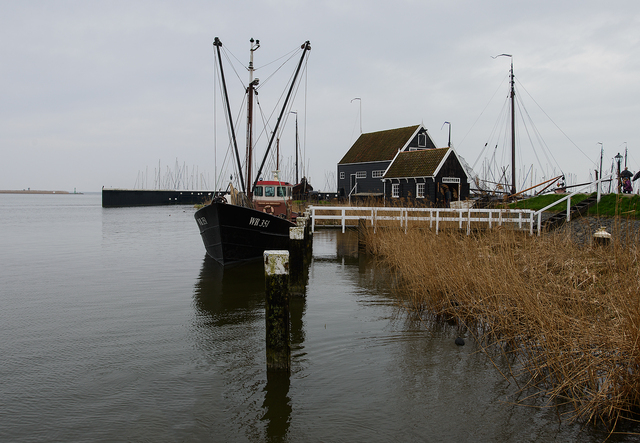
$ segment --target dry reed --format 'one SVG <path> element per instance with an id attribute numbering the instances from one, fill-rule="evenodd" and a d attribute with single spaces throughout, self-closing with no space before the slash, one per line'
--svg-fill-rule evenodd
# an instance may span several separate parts
<path id="1" fill-rule="evenodd" d="M 602 422 L 613 428 L 620 418 L 629 418 L 638 412 L 640 401 L 640 354 L 639 350 L 640 302 L 640 271 L 637 242 L 625 247 L 616 241 L 617 232 L 610 247 L 573 244 L 567 234 L 536 237 L 502 228 L 469 236 L 450 230 L 435 234 L 434 230 L 413 228 L 406 233 L 398 228 L 365 232 L 367 247 L 370 252 L 382 258 L 397 274 L 410 309 L 421 315 L 447 319 L 455 318 L 465 326 L 491 358 L 501 355 L 507 356 L 508 370 L 502 372 L 509 380 L 517 382 L 521 393 L 540 398 L 549 405 L 570 405 L 565 414 L 569 419 Z"/>

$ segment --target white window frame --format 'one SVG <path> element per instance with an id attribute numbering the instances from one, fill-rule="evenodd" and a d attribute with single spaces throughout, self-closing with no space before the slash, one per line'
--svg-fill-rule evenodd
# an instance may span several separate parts
<path id="1" fill-rule="evenodd" d="M 399 198 L 400 194 L 399 185 L 399 183 L 393 183 L 392 186 L 392 197 L 395 198 Z"/>
<path id="2" fill-rule="evenodd" d="M 340 172 L 340 177 L 338 178 L 342 179 L 345 179 L 345 172 L 343 171 Z"/>
<path id="3" fill-rule="evenodd" d="M 416 198 L 424 198 L 425 184 L 426 183 L 416 183 Z"/>
<path id="4" fill-rule="evenodd" d="M 367 175 L 366 171 L 357 171 L 356 174 L 356 179 L 366 179 Z"/>
<path id="5" fill-rule="evenodd" d="M 426 133 L 420 133 L 422 134 L 418 134 L 418 147 L 426 147 L 427 145 L 427 137 Z"/>
<path id="6" fill-rule="evenodd" d="M 372 178 L 382 178 L 384 175 L 385 170 L 376 170 L 372 171 Z"/>

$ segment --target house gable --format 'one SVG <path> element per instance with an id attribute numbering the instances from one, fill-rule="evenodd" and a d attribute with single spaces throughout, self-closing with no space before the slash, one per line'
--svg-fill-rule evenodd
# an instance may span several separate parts
<path id="1" fill-rule="evenodd" d="M 441 148 L 413 151 L 399 152 L 385 172 L 383 179 L 385 183 L 385 197 L 394 198 L 398 197 L 423 199 L 438 206 L 444 204 L 444 189 L 448 189 L 444 183 L 451 183 L 450 178 L 460 179 L 453 188 L 454 196 L 457 192 L 457 198 L 466 199 L 469 194 L 468 176 L 459 158 L 453 148 Z"/>

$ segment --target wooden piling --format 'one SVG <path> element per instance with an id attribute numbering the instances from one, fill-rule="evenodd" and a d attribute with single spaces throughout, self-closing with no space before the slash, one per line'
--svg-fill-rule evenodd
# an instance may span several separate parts
<path id="1" fill-rule="evenodd" d="M 305 260 L 310 261 L 312 254 L 312 248 L 313 238 L 312 234 L 311 229 L 310 217 L 306 215 L 307 213 L 302 217 L 298 217 L 296 221 L 297 221 L 297 227 L 304 227 L 304 244 Z"/>
<path id="2" fill-rule="evenodd" d="M 305 270 L 308 264 L 306 258 L 305 227 L 299 226 L 297 227 L 291 227 L 289 231 L 290 235 L 289 251 L 290 255 L 290 263 L 289 267 L 290 271 L 290 294 L 293 296 L 304 296 L 306 287 L 306 279 L 304 278 Z"/>
<path id="3" fill-rule="evenodd" d="M 366 250 L 366 219 L 362 218 L 361 218 L 359 219 L 358 220 L 358 251 L 361 252 Z"/>
<path id="4" fill-rule="evenodd" d="M 270 251 L 264 251 L 265 282 L 266 353 L 268 370 L 283 371 L 290 372 L 290 346 L 289 305 L 289 251 Z"/>

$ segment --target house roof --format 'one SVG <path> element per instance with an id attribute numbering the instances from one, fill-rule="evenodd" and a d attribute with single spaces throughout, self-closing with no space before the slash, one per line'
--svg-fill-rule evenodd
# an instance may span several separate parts
<path id="1" fill-rule="evenodd" d="M 386 172 L 384 178 L 429 177 L 434 176 L 438 167 L 449 152 L 450 148 L 439 148 L 424 150 L 399 152 L 397 156 Z"/>
<path id="2" fill-rule="evenodd" d="M 421 125 L 415 125 L 407 127 L 375 132 L 362 134 L 360 136 L 338 164 L 343 164 L 367 162 L 392 160 L 400 148 L 403 148 Z"/>

